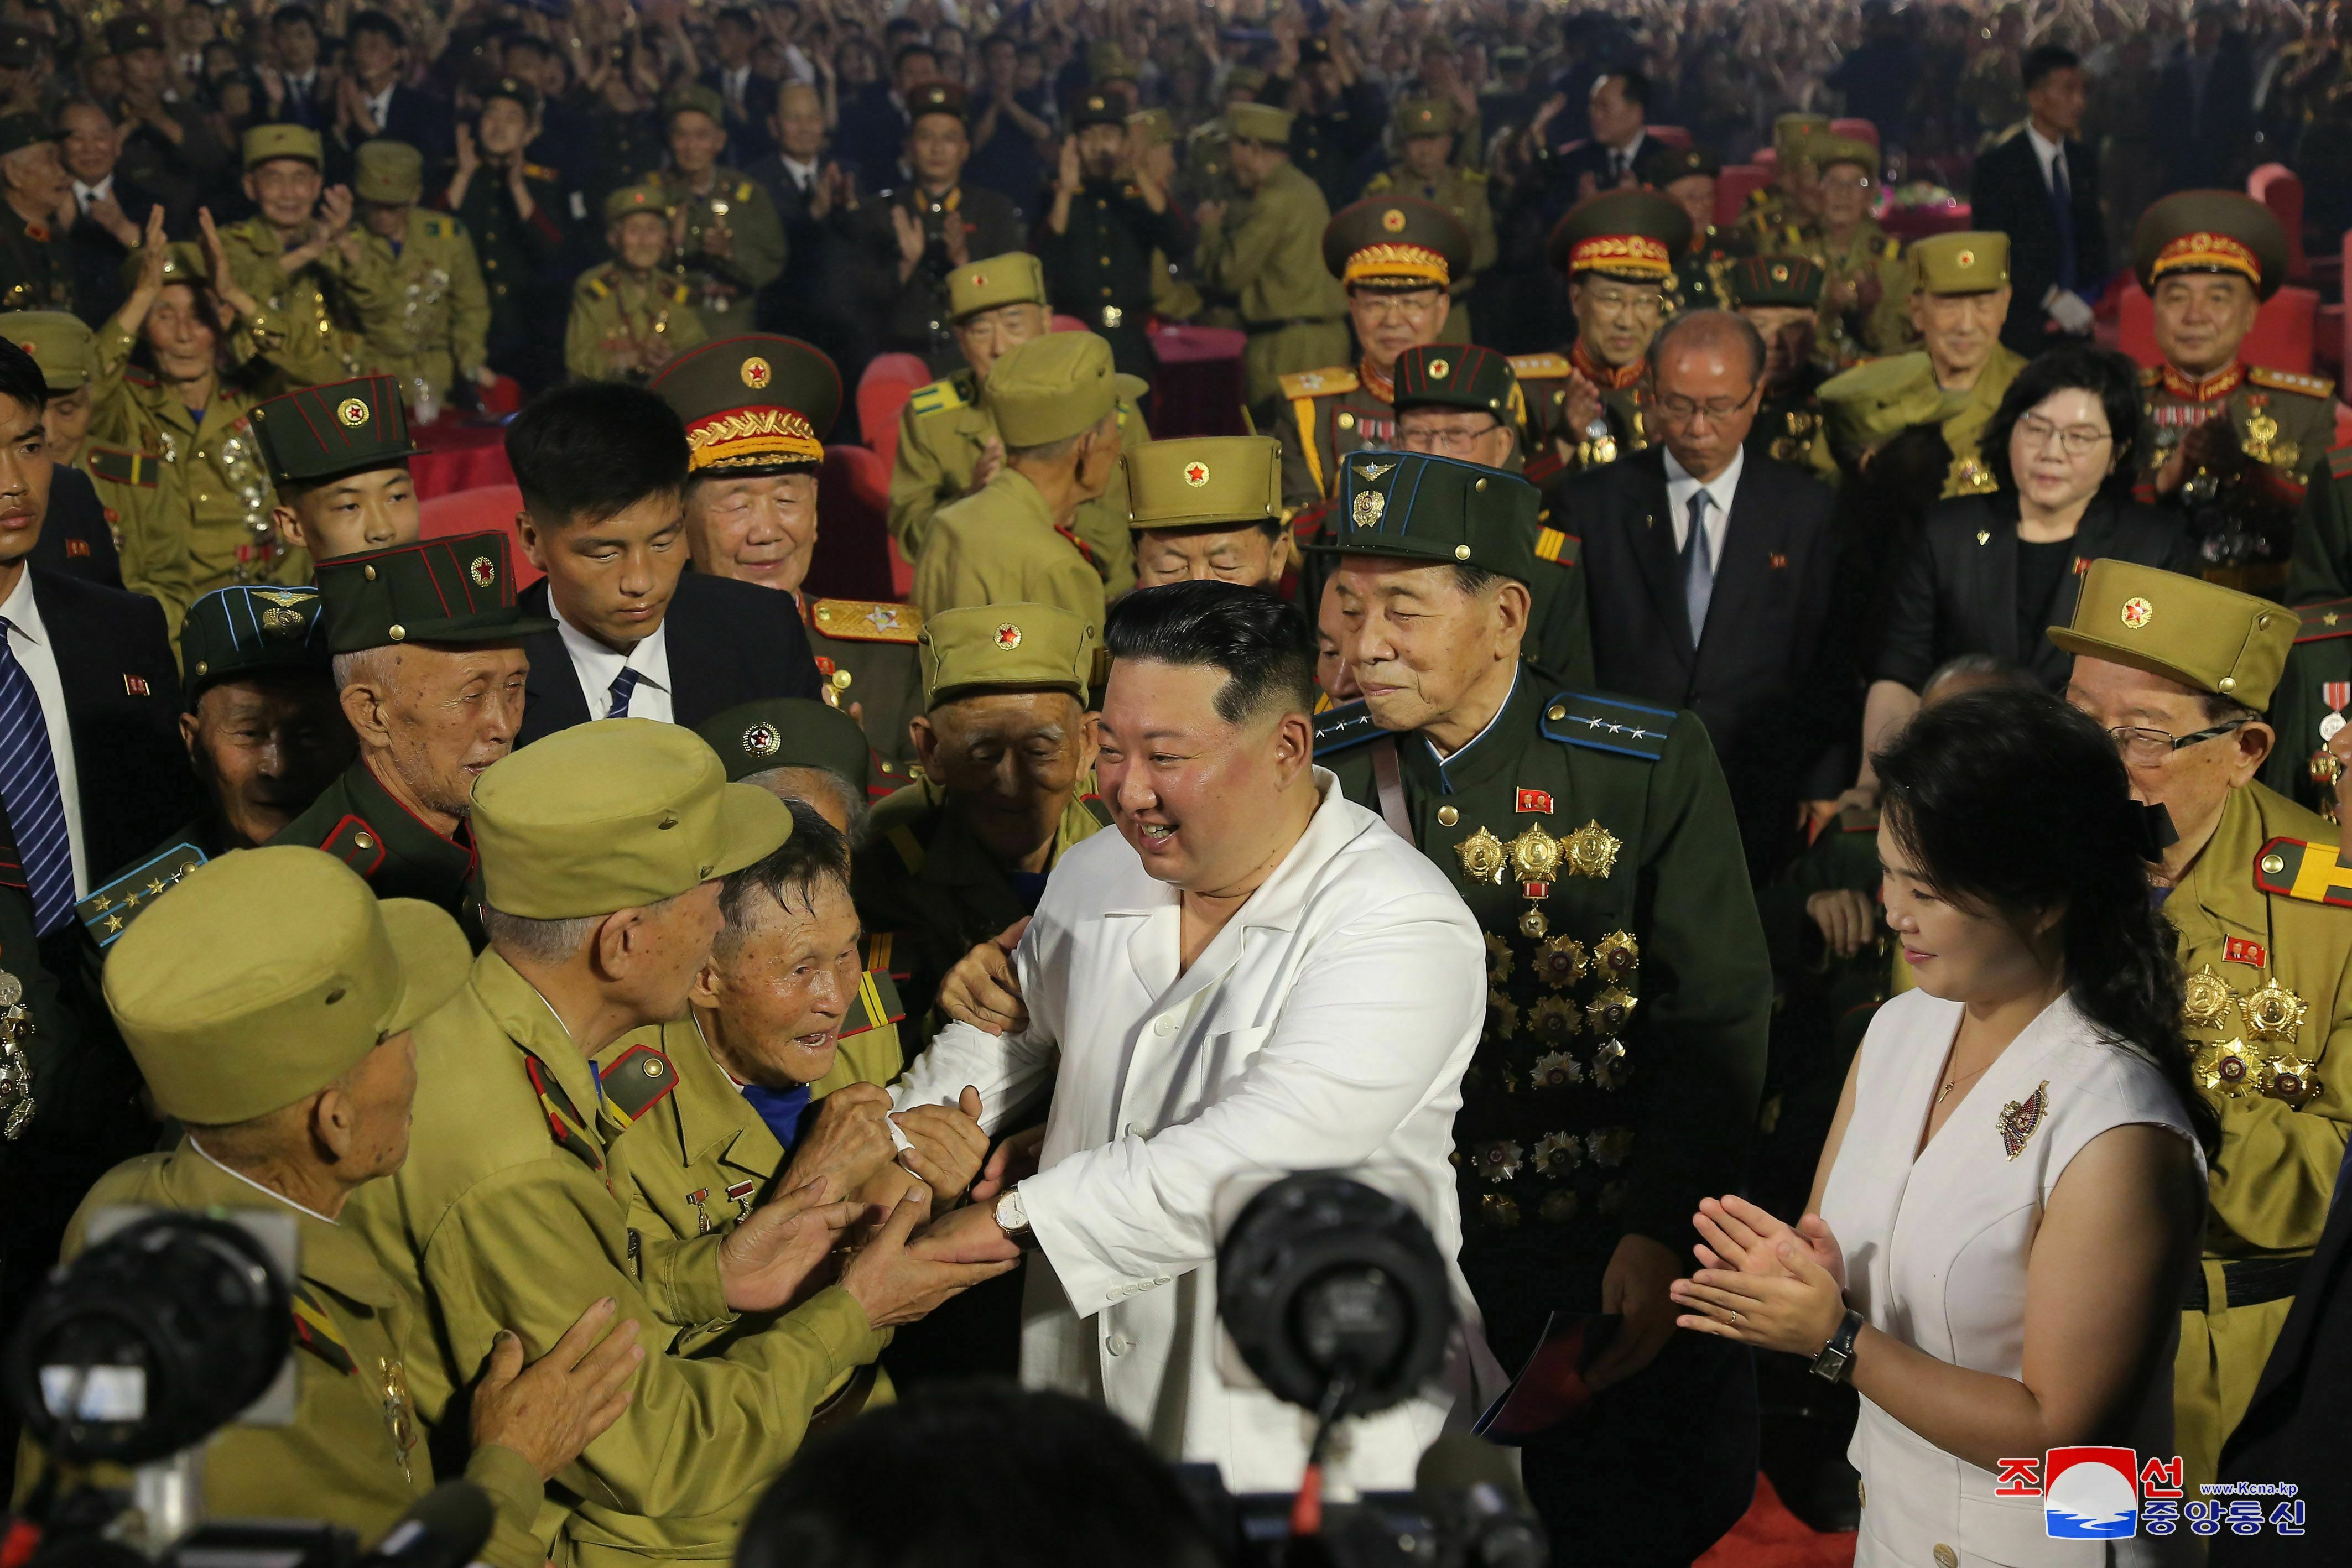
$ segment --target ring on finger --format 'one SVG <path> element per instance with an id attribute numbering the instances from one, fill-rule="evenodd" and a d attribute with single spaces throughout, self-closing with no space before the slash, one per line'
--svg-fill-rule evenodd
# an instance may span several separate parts
<path id="1" fill-rule="evenodd" d="M 1734 1309 L 1729 1315 L 1729 1322 L 1735 1324 L 1738 1324 L 1744 1322 L 1743 1313 Z"/>

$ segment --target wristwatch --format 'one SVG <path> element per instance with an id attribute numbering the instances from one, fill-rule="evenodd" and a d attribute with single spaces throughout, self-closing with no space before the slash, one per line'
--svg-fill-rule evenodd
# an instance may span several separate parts
<path id="1" fill-rule="evenodd" d="M 1850 1384 L 1856 1336 L 1866 1321 L 1861 1312 L 1849 1308 L 1839 1326 L 1812 1361 L 1811 1372 L 1834 1384 Z"/>
<path id="2" fill-rule="evenodd" d="M 1006 1190 L 998 1199 L 992 1211 L 994 1218 L 1008 1238 L 1024 1252 L 1035 1250 L 1037 1244 L 1017 1186 Z"/>

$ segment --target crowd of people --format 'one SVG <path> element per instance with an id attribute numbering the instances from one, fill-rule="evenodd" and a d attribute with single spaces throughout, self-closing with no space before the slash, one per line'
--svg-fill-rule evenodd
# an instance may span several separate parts
<path id="1" fill-rule="evenodd" d="M 2352 870 L 2337 849 L 2352 761 L 2352 461 L 2331 380 L 2247 359 L 2263 308 L 2352 214 L 2339 155 L 2352 54 L 2345 5 L 1646 0 L 1566 12 L 1509 0 L 1147 4 L 174 4 L 155 14 L 8 0 L 0 37 L 0 1333 L 110 1208 L 272 1208 L 296 1223 L 295 1416 L 212 1438 L 201 1486 L 215 1517 L 313 1515 L 373 1539 L 437 1479 L 465 1476 L 494 1500 L 493 1568 L 728 1560 L 756 1511 L 814 1564 L 941 1551 L 919 1487 L 861 1527 L 823 1478 L 1000 1420 L 1051 1453 L 1106 1448 L 1090 1414 L 945 1385 L 997 1376 L 1104 1406 L 1162 1460 L 1215 1462 L 1234 1491 L 1390 1490 L 1570 1328 L 1589 1403 L 1519 1439 L 1523 1489 L 1561 1564 L 1688 1564 L 1750 1509 L 1762 1469 L 1790 1508 L 1874 1564 L 2070 1563 L 2016 1464 L 2084 1444 L 2129 1447 L 2139 1560 L 2285 1561 L 2346 1531 L 2310 1484 L 2339 1448 L 2352 1080 L 2329 1056 L 2352 1006 Z M 1444 1260 L 1459 1332 L 1427 1387 L 1330 1433 L 1232 1373 L 1216 1321 L 1218 1240 L 1236 1185 L 1272 1167 L 1404 1171 Z M 510 528 L 427 535 L 415 462 L 435 431 L 496 426 L 521 502 Z M 1161 374 L 1168 327 L 1233 328 L 1243 405 L 1205 433 Z M 829 543 L 866 524 L 910 570 L 897 598 L 826 598 L 810 586 Z M 14 1495 L 36 1528 L 109 1477 L 47 1454 L 29 1410 Z M 888 452 L 887 518 L 839 512 L 829 446 Z M 925 368 L 887 431 L 845 394 L 885 354 Z M 2308 233 L 2290 233 L 2247 177 L 2281 162 L 2303 179 Z M 1157 1518 L 1168 1489 L 1126 1471 L 1101 1492 Z"/>

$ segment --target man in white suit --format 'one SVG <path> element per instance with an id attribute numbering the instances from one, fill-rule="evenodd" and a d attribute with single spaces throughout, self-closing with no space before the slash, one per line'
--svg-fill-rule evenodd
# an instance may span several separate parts
<path id="1" fill-rule="evenodd" d="M 1011 961 L 1027 1019 L 1002 1035 L 950 1024 L 893 1092 L 898 1106 L 955 1102 L 965 1084 L 978 1086 L 990 1130 L 1049 1085 L 1054 1097 L 1035 1174 L 993 1171 L 973 1204 L 934 1226 L 935 1246 L 976 1260 L 1031 1250 L 1022 1359 L 1024 1383 L 1102 1398 L 1172 1459 L 1217 1462 L 1236 1491 L 1297 1488 L 1313 1434 L 1313 1418 L 1261 1390 L 1231 1387 L 1217 1366 L 1215 1252 L 1227 1184 L 1279 1170 L 1370 1166 L 1405 1174 L 1451 1270 L 1461 1236 L 1449 1156 L 1460 1082 L 1484 1021 L 1484 946 L 1467 909 L 1435 868 L 1312 764 L 1315 638 L 1299 611 L 1269 594 L 1219 581 L 1192 581 L 1130 593 L 1108 617 L 1107 643 L 1115 660 L 1102 712 L 1098 783 L 1117 825 L 1066 853 Z M 1341 1424 L 1326 1462 L 1334 1490 L 1410 1488 L 1418 1456 L 1495 1376 L 1467 1288 L 1453 1271 L 1464 1324 L 1441 1385 L 1383 1413 Z"/>

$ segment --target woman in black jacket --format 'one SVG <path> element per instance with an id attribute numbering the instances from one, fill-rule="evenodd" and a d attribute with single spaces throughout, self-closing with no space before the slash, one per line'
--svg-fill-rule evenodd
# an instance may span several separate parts
<path id="1" fill-rule="evenodd" d="M 2111 557 L 2184 573 L 2198 570 L 2183 522 L 2131 498 L 2143 434 L 2137 369 L 2121 353 L 2067 346 L 2032 360 L 2010 386 L 1979 447 L 1997 486 L 1992 494 L 1945 500 L 1930 514 L 1906 560 L 1894 573 L 1865 705 L 1862 754 L 1878 751 L 1919 706 L 1918 694 L 1934 671 L 1958 655 L 1985 653 L 2020 668 L 2053 694 L 2063 689 L 2072 660 L 2047 642 L 2044 630 L 2071 621 L 2082 574 L 2091 560 Z M 1865 762 L 1858 789 L 1874 799 L 1875 781 Z"/>

